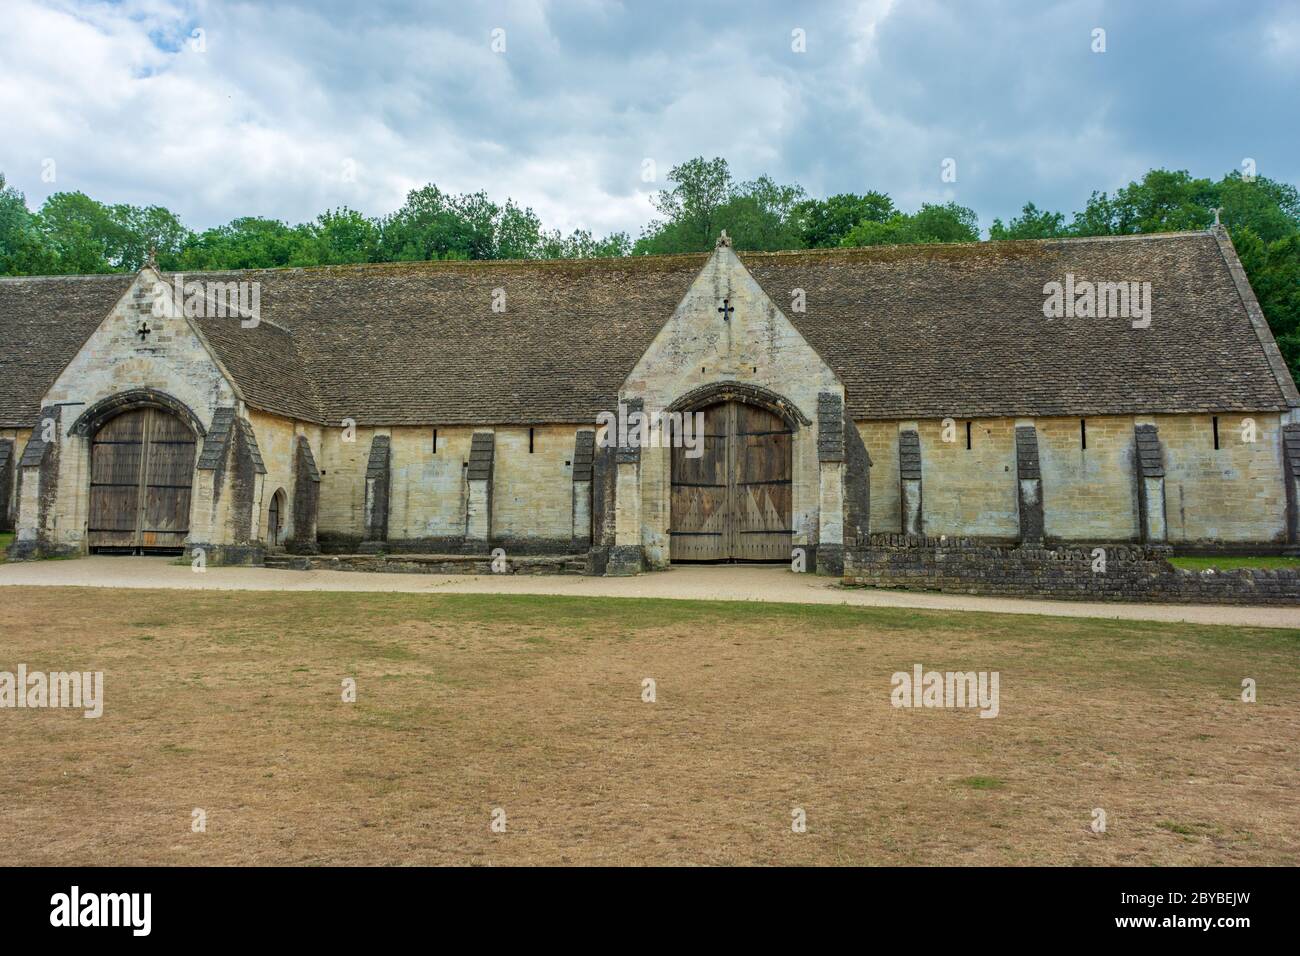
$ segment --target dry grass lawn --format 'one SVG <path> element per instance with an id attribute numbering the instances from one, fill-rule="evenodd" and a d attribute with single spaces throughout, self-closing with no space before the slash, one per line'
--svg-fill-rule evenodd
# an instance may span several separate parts
<path id="1" fill-rule="evenodd" d="M 102 719 L 56 710 L 0 710 L 5 767 L 0 836 L 6 864 L 1299 864 L 1300 846 L 1300 632 L 841 607 L 459 595 L 133 591 L 0 587 L 0 670 L 103 670 L 106 684 Z M 1001 716 L 890 707 L 890 676 L 917 663 L 940 670 L 995 670 L 1001 673 Z M 1239 700 L 1243 677 L 1258 681 L 1258 702 Z M 342 702 L 342 680 L 357 680 L 358 702 Z M 1091 832 L 1093 808 L 1107 811 L 1107 832 Z M 190 832 L 193 809 L 206 810 L 207 832 Z M 807 813 L 807 832 L 791 832 L 795 807 Z M 646 677 L 657 682 L 657 702 L 640 700 Z M 506 811 L 505 834 L 488 826 L 495 808 Z"/>

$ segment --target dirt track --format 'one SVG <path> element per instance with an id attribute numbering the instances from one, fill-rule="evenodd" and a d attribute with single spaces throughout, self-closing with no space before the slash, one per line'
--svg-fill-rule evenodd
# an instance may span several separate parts
<path id="1" fill-rule="evenodd" d="M 1117 604 L 1010 599 L 931 593 L 841 588 L 835 580 L 794 574 L 783 567 L 747 565 L 681 567 L 630 578 L 511 575 L 492 576 L 399 574 L 328 571 L 296 571 L 243 567 L 209 568 L 201 573 L 161 557 L 92 557 L 78 560 L 0 564 L 0 585 L 72 586 L 183 589 L 532 594 L 608 598 L 641 597 L 919 608 L 1267 627 L 1300 627 L 1300 608 Z"/>

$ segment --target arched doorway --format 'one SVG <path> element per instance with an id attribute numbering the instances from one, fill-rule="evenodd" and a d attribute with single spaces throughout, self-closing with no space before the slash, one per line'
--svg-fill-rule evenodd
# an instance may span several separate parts
<path id="1" fill-rule="evenodd" d="M 757 405 L 730 399 L 703 406 L 704 434 L 701 456 L 689 458 L 685 447 L 671 448 L 671 498 L 670 561 L 790 561 L 792 542 L 792 427 L 779 414 Z"/>
<path id="2" fill-rule="evenodd" d="M 134 407 L 108 418 L 91 436 L 91 465 L 87 544 L 91 551 L 143 553 L 180 553 L 188 533 L 196 438 L 189 426 L 173 413 L 157 407 Z"/>
<path id="3" fill-rule="evenodd" d="M 274 548 L 280 547 L 283 543 L 285 532 L 285 523 L 287 516 L 287 498 L 283 489 L 278 489 L 271 498 L 268 511 L 267 532 L 267 538 L 268 546 Z"/>

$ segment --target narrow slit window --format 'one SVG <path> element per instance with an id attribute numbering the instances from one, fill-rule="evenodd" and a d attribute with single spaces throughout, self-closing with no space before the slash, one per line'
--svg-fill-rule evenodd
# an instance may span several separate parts
<path id="1" fill-rule="evenodd" d="M 435 428 L 432 433 L 432 453 L 436 455 L 438 448 L 438 430 Z"/>
<path id="2" fill-rule="evenodd" d="M 535 429 L 530 427 L 529 430 L 529 452 L 530 454 L 534 453 L 534 437 Z"/>
<path id="3" fill-rule="evenodd" d="M 1219 424 L 1219 416 L 1212 416 L 1213 449 L 1218 450 L 1220 449 Z"/>
<path id="4" fill-rule="evenodd" d="M 968 420 L 966 423 L 966 450 L 972 450 L 972 423 Z"/>
<path id="5" fill-rule="evenodd" d="M 1080 418 L 1080 430 L 1081 450 L 1087 450 L 1087 442 L 1086 419 Z"/>

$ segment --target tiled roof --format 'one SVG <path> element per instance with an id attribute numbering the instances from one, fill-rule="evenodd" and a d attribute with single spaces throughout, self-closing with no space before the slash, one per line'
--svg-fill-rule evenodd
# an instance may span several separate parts
<path id="1" fill-rule="evenodd" d="M 1266 332 L 1254 324 L 1218 239 L 1211 233 L 739 254 L 753 276 L 845 383 L 847 411 L 854 419 L 1108 414 L 1283 409 L 1288 403 Z M 261 282 L 261 325 L 244 330 L 235 319 L 200 320 L 199 327 L 251 406 L 311 421 L 355 420 L 362 425 L 592 422 L 599 411 L 611 408 L 621 383 L 685 294 L 708 257 L 699 254 L 593 260 L 389 264 L 197 274 L 188 277 Z M 0 425 L 27 426 L 50 383 L 124 291 L 130 276 L 0 281 Z M 1154 309 L 1150 328 L 1134 329 L 1126 319 L 1044 319 L 1044 283 L 1063 280 L 1067 272 L 1080 280 L 1151 282 Z M 790 308 L 795 289 L 804 289 L 805 312 Z"/>
<path id="2" fill-rule="evenodd" d="M 40 402 L 57 377 L 126 290 L 134 277 L 119 274 L 102 276 L 0 279 L 0 427 L 29 427 L 40 411 Z"/>
<path id="3" fill-rule="evenodd" d="M 231 407 L 219 407 L 214 412 L 212 421 L 203 440 L 202 452 L 195 467 L 200 470 L 216 470 L 220 468 L 233 433 L 233 427 L 235 419 L 235 409 Z"/>
<path id="4" fill-rule="evenodd" d="M 782 253 L 740 257 L 778 306 L 789 306 L 792 288 L 804 288 L 808 312 L 789 317 L 844 382 L 848 407 L 854 418 L 961 418 L 1279 409 L 1286 407 L 1284 395 L 1214 236 L 1205 232 L 1136 237 L 884 247 L 816 253 Z M 1068 272 L 1080 280 L 1150 282 L 1153 302 L 1150 328 L 1135 328 L 1123 318 L 1044 318 L 1044 284 L 1064 281 Z"/>

